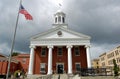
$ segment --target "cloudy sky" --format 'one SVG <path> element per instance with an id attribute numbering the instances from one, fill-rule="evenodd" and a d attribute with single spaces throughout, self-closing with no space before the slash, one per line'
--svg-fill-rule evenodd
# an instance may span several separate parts
<path id="1" fill-rule="evenodd" d="M 14 49 L 14 51 L 16 51 L 24 53 L 29 53 L 29 42 L 30 42 L 29 38 L 34 35 L 41 32 L 45 31 L 52 28 L 53 20 L 53 15 L 60 8 L 58 5 L 60 2 L 62 5 L 61 9 L 66 13 L 67 17 L 66 16 L 66 21 L 68 24 L 70 29 L 84 34 L 88 35 L 92 37 L 91 42 L 91 54 L 92 58 L 95 58 L 99 56 L 99 55 L 112 49 L 119 45 L 120 45 L 120 0 L 62 0 L 23 0 L 22 3 L 25 8 L 33 17 L 33 21 L 27 21 L 24 17 L 24 16 L 20 14 L 19 19 L 15 44 Z M 17 15 L 19 6 L 19 0 L 0 0 L 0 53 L 5 54 L 3 55 L 8 55 L 10 52 L 13 36 L 16 20 Z"/>

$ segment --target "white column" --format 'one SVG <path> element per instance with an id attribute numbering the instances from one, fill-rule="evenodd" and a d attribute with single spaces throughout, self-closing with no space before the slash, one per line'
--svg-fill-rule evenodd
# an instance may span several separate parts
<path id="1" fill-rule="evenodd" d="M 68 47 L 67 45 L 68 51 L 68 74 L 72 74 L 72 54 L 71 50 L 72 46 L 70 44 Z"/>
<path id="2" fill-rule="evenodd" d="M 62 15 L 61 18 L 61 25 L 63 21 L 62 20 Z"/>
<path id="3" fill-rule="evenodd" d="M 48 46 L 49 49 L 48 54 L 48 70 L 47 74 L 52 74 L 52 50 L 53 46 Z"/>
<path id="4" fill-rule="evenodd" d="M 59 24 L 58 17 L 57 15 L 57 24 Z"/>
<path id="5" fill-rule="evenodd" d="M 90 46 L 85 46 L 86 48 L 87 60 L 87 64 L 88 68 L 91 68 L 91 64 L 90 51 Z"/>
<path id="6" fill-rule="evenodd" d="M 28 74 L 33 74 L 33 70 L 34 60 L 34 52 L 35 46 L 30 46 L 31 49 L 30 54 L 29 67 Z"/>

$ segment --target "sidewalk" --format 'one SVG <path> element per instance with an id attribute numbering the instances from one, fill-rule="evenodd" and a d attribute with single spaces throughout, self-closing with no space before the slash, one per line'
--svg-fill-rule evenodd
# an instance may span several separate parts
<path id="1" fill-rule="evenodd" d="M 87 76 L 83 77 L 82 75 L 81 79 L 115 79 L 115 77 L 113 76 Z"/>

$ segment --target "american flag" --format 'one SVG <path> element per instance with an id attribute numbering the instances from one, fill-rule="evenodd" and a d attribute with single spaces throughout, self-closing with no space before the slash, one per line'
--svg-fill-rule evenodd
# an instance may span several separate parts
<path id="1" fill-rule="evenodd" d="M 20 7 L 19 13 L 24 14 L 25 18 L 28 20 L 33 20 L 33 18 L 25 9 L 21 4 Z"/>

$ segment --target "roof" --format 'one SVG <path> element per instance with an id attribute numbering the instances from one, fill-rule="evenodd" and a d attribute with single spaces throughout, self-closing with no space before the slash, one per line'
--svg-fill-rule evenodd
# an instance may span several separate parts
<path id="1" fill-rule="evenodd" d="M 99 59 L 95 58 L 97 59 L 93 59 L 92 61 L 99 61 Z"/>
<path id="2" fill-rule="evenodd" d="M 55 39 L 56 38 L 56 39 L 69 39 L 72 38 L 72 39 L 76 39 L 77 38 L 77 39 L 91 39 L 91 37 L 87 35 L 73 31 L 60 26 L 59 27 L 53 28 L 47 31 L 42 33 L 40 33 L 31 37 L 31 40 L 34 40 L 38 38 L 40 38 L 40 39 L 46 39 L 47 38 L 47 39 Z M 69 37 L 69 36 L 63 36 L 63 37 L 59 37 L 57 36 L 57 37 L 53 37 L 51 38 L 49 37 L 49 38 L 46 37 L 51 35 L 55 35 L 57 31 L 58 32 L 58 31 L 62 31 L 71 34 L 72 36 L 74 36 L 74 37 Z M 75 37 L 76 37 L 76 38 Z"/>
<path id="3" fill-rule="evenodd" d="M 8 57 L 7 57 L 0 57 L 0 61 L 7 61 L 8 63 L 9 59 Z M 13 58 L 12 57 L 11 62 L 15 63 L 19 63 L 19 61 Z"/>
<path id="4" fill-rule="evenodd" d="M 53 46 L 58 45 L 56 46 L 60 45 L 59 46 L 63 45 L 61 46 L 66 45 L 90 45 L 90 41 L 91 37 L 87 35 L 73 31 L 68 29 L 61 26 L 57 26 L 56 28 L 53 28 L 49 30 L 42 33 L 40 33 L 31 37 L 30 40 L 30 45 L 41 46 L 55 45 Z"/>
<path id="5" fill-rule="evenodd" d="M 1 53 L 0 52 L 0 57 L 7 57 Z"/>
<path id="6" fill-rule="evenodd" d="M 99 57 L 106 55 L 106 51 L 105 53 L 101 54 Z"/>
<path id="7" fill-rule="evenodd" d="M 19 54 L 16 56 L 12 56 L 15 58 L 29 58 L 30 56 L 30 54 Z"/>

